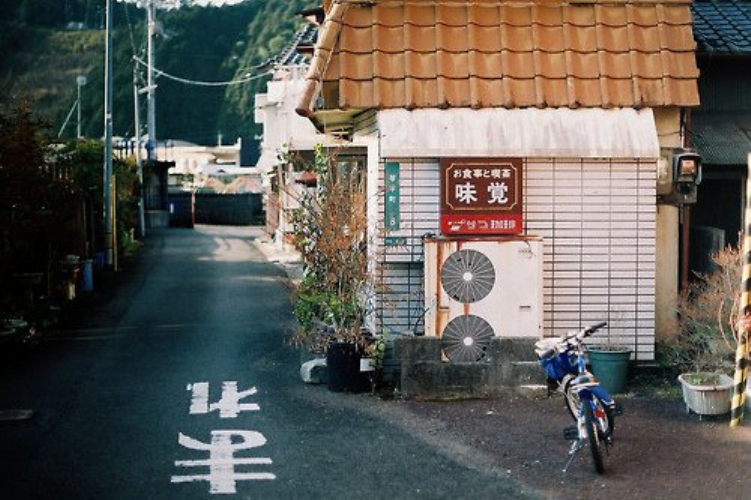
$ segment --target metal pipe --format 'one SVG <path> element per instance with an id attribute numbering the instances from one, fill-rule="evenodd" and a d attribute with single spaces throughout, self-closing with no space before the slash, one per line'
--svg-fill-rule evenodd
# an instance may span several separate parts
<path id="1" fill-rule="evenodd" d="M 86 76 L 80 75 L 76 78 L 77 86 L 77 138 L 80 139 L 82 138 L 82 130 L 81 123 L 82 119 L 81 102 L 81 89 L 87 82 Z"/>

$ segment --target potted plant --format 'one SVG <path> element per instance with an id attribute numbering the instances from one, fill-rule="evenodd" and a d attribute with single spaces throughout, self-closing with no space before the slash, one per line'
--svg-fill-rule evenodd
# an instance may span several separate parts
<path id="1" fill-rule="evenodd" d="M 717 268 L 711 273 L 700 275 L 681 293 L 678 302 L 677 334 L 666 342 L 668 359 L 680 372 L 678 379 L 681 384 L 687 411 L 703 415 L 718 415 L 728 413 L 730 409 L 734 380 L 727 374 L 732 370 L 737 341 L 738 302 L 740 295 L 742 261 L 740 249 L 728 247 L 711 257 Z"/>
<path id="2" fill-rule="evenodd" d="M 366 233 L 365 194 L 363 173 L 350 162 L 340 162 L 317 145 L 313 163 L 303 163 L 303 167 L 315 173 L 316 185 L 305 189 L 299 197 L 299 207 L 291 215 L 294 245 L 300 253 L 304 266 L 304 276 L 296 292 L 294 310 L 299 326 L 293 341 L 315 353 L 326 353 L 328 371 L 328 384 L 330 389 L 356 392 L 364 389 L 369 378 L 361 370 L 360 360 L 368 344 L 362 326 L 365 315 L 365 297 L 369 284 L 365 249 Z"/>

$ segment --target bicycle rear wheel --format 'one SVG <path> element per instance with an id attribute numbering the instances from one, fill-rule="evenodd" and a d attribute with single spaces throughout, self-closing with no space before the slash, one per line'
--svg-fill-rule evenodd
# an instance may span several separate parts
<path id="1" fill-rule="evenodd" d="M 595 421 L 592 405 L 589 401 L 584 401 L 583 405 L 585 424 L 585 428 L 595 468 L 598 474 L 604 473 L 604 461 L 603 456 L 604 438 L 598 431 L 598 427 Z"/>

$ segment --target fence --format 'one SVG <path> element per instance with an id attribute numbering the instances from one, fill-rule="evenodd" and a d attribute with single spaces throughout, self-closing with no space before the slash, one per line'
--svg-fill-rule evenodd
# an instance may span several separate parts
<path id="1" fill-rule="evenodd" d="M 261 225 L 265 224 L 265 218 L 262 195 L 253 193 L 233 194 L 197 193 L 195 197 L 195 222 L 199 224 L 220 225 Z"/>

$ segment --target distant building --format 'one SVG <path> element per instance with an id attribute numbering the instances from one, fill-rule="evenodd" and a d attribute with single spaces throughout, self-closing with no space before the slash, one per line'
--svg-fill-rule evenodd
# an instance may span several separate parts
<path id="1" fill-rule="evenodd" d="M 333 148 L 349 148 L 351 144 L 329 135 L 322 134 L 307 120 L 296 114 L 295 107 L 306 86 L 305 76 L 317 29 L 315 25 L 308 25 L 297 33 L 276 62 L 272 79 L 267 85 L 266 93 L 255 95 L 255 122 L 263 125 L 263 137 L 261 145 L 261 154 L 257 167 L 263 176 L 266 193 L 266 229 L 278 245 L 286 245 L 292 229 L 288 218 L 289 212 L 297 207 L 301 193 L 315 183 L 315 176 L 311 177 L 308 173 L 296 170 L 292 164 L 284 159 L 285 154 L 312 161 L 314 145 L 319 144 Z"/>

